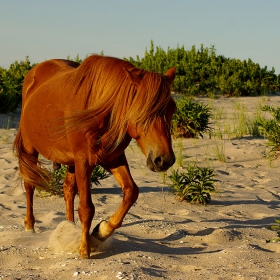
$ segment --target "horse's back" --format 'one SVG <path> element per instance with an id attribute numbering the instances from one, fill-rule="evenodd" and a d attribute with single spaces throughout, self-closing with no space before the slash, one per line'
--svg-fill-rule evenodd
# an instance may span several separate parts
<path id="1" fill-rule="evenodd" d="M 25 102 L 29 95 L 33 93 L 37 88 L 45 83 L 51 83 L 52 78 L 60 76 L 63 77 L 63 76 L 67 77 L 68 74 L 80 65 L 79 63 L 73 61 L 60 59 L 55 59 L 51 60 L 48 60 L 41 63 L 32 68 L 26 76 L 24 80 L 22 92 L 22 103 L 24 107 Z"/>

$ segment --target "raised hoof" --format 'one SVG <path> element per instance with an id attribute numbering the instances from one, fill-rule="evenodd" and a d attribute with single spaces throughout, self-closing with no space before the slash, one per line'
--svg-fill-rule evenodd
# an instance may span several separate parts
<path id="1" fill-rule="evenodd" d="M 108 225 L 106 221 L 101 221 L 94 229 L 92 232 L 92 234 L 90 236 L 90 244 L 92 251 L 101 252 L 102 252 L 111 246 L 111 243 L 113 239 L 110 238 L 114 231 L 113 230 L 109 231 L 108 229 Z"/>
<path id="2" fill-rule="evenodd" d="M 93 230 L 91 234 L 91 236 L 92 236 L 101 242 L 103 242 L 111 235 L 106 236 L 102 235 L 101 230 L 101 224 L 103 223 L 107 223 L 107 222 L 103 220 L 104 221 L 102 221 L 97 225 L 96 226 Z"/>

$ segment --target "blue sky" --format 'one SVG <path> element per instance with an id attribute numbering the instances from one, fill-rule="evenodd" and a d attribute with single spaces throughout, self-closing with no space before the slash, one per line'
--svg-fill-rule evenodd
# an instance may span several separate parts
<path id="1" fill-rule="evenodd" d="M 138 55 L 142 57 L 146 48 L 150 47 L 150 40 L 154 41 L 155 46 L 161 46 L 165 51 L 168 47 L 175 48 L 179 45 L 189 49 L 194 45 L 199 48 L 202 43 L 206 47 L 215 46 L 217 53 L 231 58 L 246 59 L 250 58 L 255 62 L 270 69 L 275 66 L 276 74 L 280 74 L 280 0 L 137 0 L 0 0 L 0 67 L 7 67 L 16 60 L 24 60 L 27 55 L 32 62 L 39 62 L 53 58 L 65 58 L 69 55 L 74 58 L 78 53 L 82 59 L 88 54 L 99 53 L 103 50 L 106 55 L 115 56 L 120 58 Z"/>

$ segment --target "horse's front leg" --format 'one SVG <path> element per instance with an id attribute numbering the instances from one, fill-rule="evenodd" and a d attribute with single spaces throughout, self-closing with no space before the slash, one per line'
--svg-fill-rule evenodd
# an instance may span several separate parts
<path id="1" fill-rule="evenodd" d="M 91 199 L 90 176 L 93 169 L 89 164 L 82 159 L 78 159 L 80 160 L 75 161 L 75 172 L 77 185 L 79 196 L 79 201 L 78 212 L 82 227 L 82 233 L 81 244 L 79 248 L 79 252 L 82 258 L 89 258 L 91 249 L 90 244 L 90 236 L 89 232 L 91 225 L 92 220 L 95 212 L 95 209 Z"/>
<path id="2" fill-rule="evenodd" d="M 75 166 L 69 166 L 68 169 L 63 185 L 63 191 L 66 208 L 66 219 L 71 221 L 74 222 L 74 200 L 78 190 L 77 189 L 76 179 L 75 174 Z"/>
<path id="3" fill-rule="evenodd" d="M 110 170 L 122 188 L 123 194 L 123 199 L 121 204 L 115 213 L 111 216 L 107 222 L 103 221 L 96 226 L 91 234 L 99 240 L 103 241 L 113 234 L 114 230 L 121 227 L 124 218 L 127 213 L 131 207 L 136 201 L 138 197 L 139 191 L 138 187 L 133 180 L 130 172 L 126 158 L 124 152 L 118 159 L 117 163 L 112 169 L 105 165 L 105 168 Z"/>

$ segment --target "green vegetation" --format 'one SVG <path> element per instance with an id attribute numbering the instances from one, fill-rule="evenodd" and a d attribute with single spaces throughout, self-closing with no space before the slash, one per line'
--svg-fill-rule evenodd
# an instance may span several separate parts
<path id="1" fill-rule="evenodd" d="M 268 230 L 276 231 L 278 237 L 277 238 L 273 238 L 268 241 L 269 242 L 280 242 L 280 220 L 276 220 L 275 218 L 275 222 L 277 223 L 276 225 L 272 225 L 266 228 L 270 229 Z"/>
<path id="2" fill-rule="evenodd" d="M 210 136 L 220 140 L 226 139 L 230 139 L 233 137 L 240 139 L 245 136 L 248 135 L 255 137 L 259 137 L 264 136 L 258 124 L 261 123 L 265 120 L 263 113 L 261 109 L 262 107 L 261 103 L 257 108 L 255 112 L 250 112 L 244 104 L 238 103 L 234 103 L 234 109 L 231 117 L 226 122 L 220 121 L 221 117 L 221 112 L 223 108 L 215 108 L 211 107 L 211 111 L 216 112 L 211 120 L 214 124 L 213 128 L 210 132 Z"/>
<path id="3" fill-rule="evenodd" d="M 259 64 L 254 62 L 250 59 L 242 61 L 238 59 L 227 58 L 221 55 L 217 55 L 214 46 L 205 49 L 202 44 L 198 50 L 194 45 L 190 50 L 185 50 L 184 46 L 174 49 L 168 48 L 166 52 L 160 47 L 154 47 L 154 42 L 151 41 L 149 53 L 146 49 L 143 59 L 140 59 L 138 55 L 135 60 L 131 57 L 127 60 L 142 69 L 164 73 L 171 67 L 176 67 L 177 75 L 171 89 L 176 92 L 185 93 L 192 96 L 205 95 L 213 97 L 217 94 L 236 96 L 262 95 L 280 90 L 280 75 L 276 76 L 274 68 L 268 71 L 267 67 L 261 68 Z"/>
<path id="4" fill-rule="evenodd" d="M 195 164 L 188 164 L 186 168 L 186 172 L 180 172 L 177 170 L 171 170 L 171 175 L 168 176 L 171 182 L 169 186 L 172 190 L 173 193 L 177 195 L 180 201 L 186 200 L 187 202 L 194 203 L 200 203 L 205 205 L 211 201 L 211 197 L 210 192 L 212 192 L 216 189 L 214 185 L 217 180 L 214 179 L 215 174 L 214 173 L 214 169 L 204 167 L 200 167 Z"/>
<path id="5" fill-rule="evenodd" d="M 63 165 L 62 164 L 60 169 L 54 170 L 51 172 L 50 177 L 49 187 L 48 191 L 40 189 L 39 192 L 40 196 L 61 195 L 63 194 L 63 187 L 62 189 L 63 182 L 66 176 L 67 170 L 67 166 Z M 109 173 L 104 169 L 101 166 L 97 165 L 94 169 L 91 176 L 91 182 L 95 184 L 96 185 L 100 185 L 100 180 L 104 179 L 108 177 L 109 177 Z"/>
<path id="6" fill-rule="evenodd" d="M 109 177 L 109 173 L 104 169 L 101 166 L 97 165 L 94 169 L 91 175 L 90 181 L 96 185 L 100 185 L 100 180 L 104 179 L 108 177 Z M 53 169 L 52 175 L 56 183 L 57 181 L 58 185 L 61 185 L 61 181 L 63 181 L 66 175 L 67 171 L 67 166 L 63 165 L 62 165 L 60 169 L 54 170 Z"/>
<path id="7" fill-rule="evenodd" d="M 175 141 L 173 143 L 174 148 L 176 155 L 176 163 L 180 168 L 183 167 L 184 163 L 183 150 L 184 146 L 183 148 L 183 142 L 181 137 L 179 138 Z"/>
<path id="8" fill-rule="evenodd" d="M 35 64 L 31 64 L 28 57 L 26 57 L 25 61 L 17 61 L 10 65 L 9 69 L 5 69 L 0 67 L 0 113 L 6 113 L 15 111 L 19 105 L 21 101 L 21 96 L 22 86 L 24 78 L 31 68 L 35 66 Z"/>
<path id="9" fill-rule="evenodd" d="M 258 122 L 259 128 L 263 135 L 269 140 L 269 144 L 268 145 L 272 147 L 270 152 L 273 154 L 278 151 L 280 150 L 280 107 L 276 108 L 269 106 L 263 106 L 263 111 L 266 111 L 270 113 L 272 117 L 271 119 L 260 119 Z"/>
<path id="10" fill-rule="evenodd" d="M 225 147 L 225 145 L 223 141 L 220 141 L 220 145 L 219 146 L 217 142 L 215 142 L 214 148 L 213 146 L 213 151 L 218 161 L 222 162 L 226 162 Z"/>
<path id="11" fill-rule="evenodd" d="M 211 115 L 210 110 L 207 105 L 206 105 L 201 102 L 197 102 L 190 98 L 184 97 L 180 98 L 176 103 L 177 109 L 172 119 L 172 128 L 171 128 L 173 136 L 177 138 L 179 137 L 190 138 L 195 138 L 199 136 L 203 137 L 201 133 L 211 130 L 209 126 L 209 119 Z"/>
<path id="12" fill-rule="evenodd" d="M 76 56 L 77 57 L 72 58 L 69 56 L 68 55 L 66 59 L 69 60 L 71 60 L 76 62 L 80 64 L 82 63 L 84 59 L 81 59 L 78 53 Z M 86 55 L 85 59 L 87 57 Z"/>

